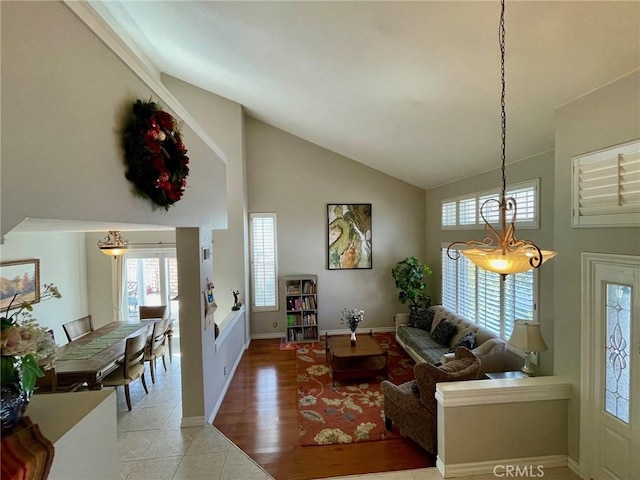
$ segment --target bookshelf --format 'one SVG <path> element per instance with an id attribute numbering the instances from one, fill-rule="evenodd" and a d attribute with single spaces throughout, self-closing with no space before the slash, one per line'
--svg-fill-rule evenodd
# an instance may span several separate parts
<path id="1" fill-rule="evenodd" d="M 313 275 L 300 275 L 298 276 L 290 276 L 284 277 L 285 290 L 286 320 L 286 339 L 290 342 L 306 342 L 319 340 L 319 333 L 317 321 L 317 276 Z"/>

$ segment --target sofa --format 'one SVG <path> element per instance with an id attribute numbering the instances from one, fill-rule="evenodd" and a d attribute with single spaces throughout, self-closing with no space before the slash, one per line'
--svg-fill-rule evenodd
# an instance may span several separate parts
<path id="1" fill-rule="evenodd" d="M 480 367 L 481 363 L 478 357 L 465 347 L 458 347 L 454 354 L 454 359 L 438 367 L 424 362 L 417 363 L 414 367 L 415 381 L 407 382 L 401 385 L 396 385 L 385 379 L 381 384 L 381 388 L 384 395 L 384 411 L 386 428 L 391 431 L 394 422 L 398 428 L 401 435 L 410 438 L 415 441 L 423 448 L 433 455 L 437 455 L 437 402 L 435 398 L 436 383 L 477 379 L 480 374 Z"/>
<path id="2" fill-rule="evenodd" d="M 462 346 L 470 349 L 481 361 L 480 374 L 505 371 L 505 362 L 506 342 L 487 329 L 481 327 L 477 324 L 460 316 L 440 304 L 429 308 L 426 316 L 417 319 L 416 324 L 410 323 L 409 314 L 395 314 L 396 330 L 396 340 L 415 362 L 426 362 L 436 366 L 453 360 L 455 347 Z"/>

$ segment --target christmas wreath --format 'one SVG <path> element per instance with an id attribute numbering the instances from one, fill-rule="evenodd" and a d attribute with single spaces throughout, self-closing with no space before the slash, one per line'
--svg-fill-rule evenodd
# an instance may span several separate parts
<path id="1" fill-rule="evenodd" d="M 181 198 L 184 192 L 189 171 L 188 165 L 189 159 L 186 155 L 187 150 L 184 144 L 175 119 L 170 114 L 159 109 L 155 102 L 137 100 L 133 105 L 130 118 L 124 132 L 124 143 L 125 157 L 128 168 L 126 178 L 134 184 L 138 193 L 150 199 L 154 204 L 167 209 Z"/>

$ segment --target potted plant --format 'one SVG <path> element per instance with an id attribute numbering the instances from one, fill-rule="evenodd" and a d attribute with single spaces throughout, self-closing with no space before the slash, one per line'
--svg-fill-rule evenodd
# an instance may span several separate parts
<path id="1" fill-rule="evenodd" d="M 391 272 L 395 281 L 395 285 L 398 290 L 398 299 L 403 304 L 409 303 L 410 315 L 410 319 L 413 323 L 419 318 L 427 315 L 426 311 L 431 305 L 431 297 L 426 294 L 426 282 L 425 277 L 431 274 L 431 268 L 423 264 L 415 257 L 411 256 L 397 263 Z"/>

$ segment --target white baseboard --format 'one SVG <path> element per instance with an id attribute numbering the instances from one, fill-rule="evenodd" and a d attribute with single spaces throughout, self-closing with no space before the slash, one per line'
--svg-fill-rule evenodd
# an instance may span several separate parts
<path id="1" fill-rule="evenodd" d="M 485 474 L 499 474 L 495 476 L 508 477 L 507 466 L 511 469 L 512 476 L 519 472 L 521 478 L 538 477 L 542 477 L 545 468 L 555 468 L 567 466 L 569 458 L 565 455 L 552 455 L 548 456 L 506 459 L 445 465 L 438 455 L 436 465 L 443 478 L 460 477 Z M 521 473 L 525 471 L 527 475 Z"/>
<path id="2" fill-rule="evenodd" d="M 568 456 L 567 461 L 567 465 L 570 470 L 574 473 L 580 477 L 580 468 L 579 463 L 573 458 Z"/>
<path id="3" fill-rule="evenodd" d="M 279 332 L 281 333 L 269 333 L 251 334 L 250 338 L 253 340 L 266 339 L 277 339 L 284 338 L 285 334 L 284 332 Z"/>
<path id="4" fill-rule="evenodd" d="M 194 427 L 201 426 L 205 425 L 205 420 L 204 416 L 199 416 L 197 417 L 183 417 L 181 421 L 181 428 Z"/>
<path id="5" fill-rule="evenodd" d="M 234 376 L 238 366 L 243 356 L 244 350 L 241 350 L 238 355 L 229 373 L 221 391 L 217 401 L 208 419 L 208 423 L 212 425 L 216 415 L 226 395 L 227 391 Z"/>

